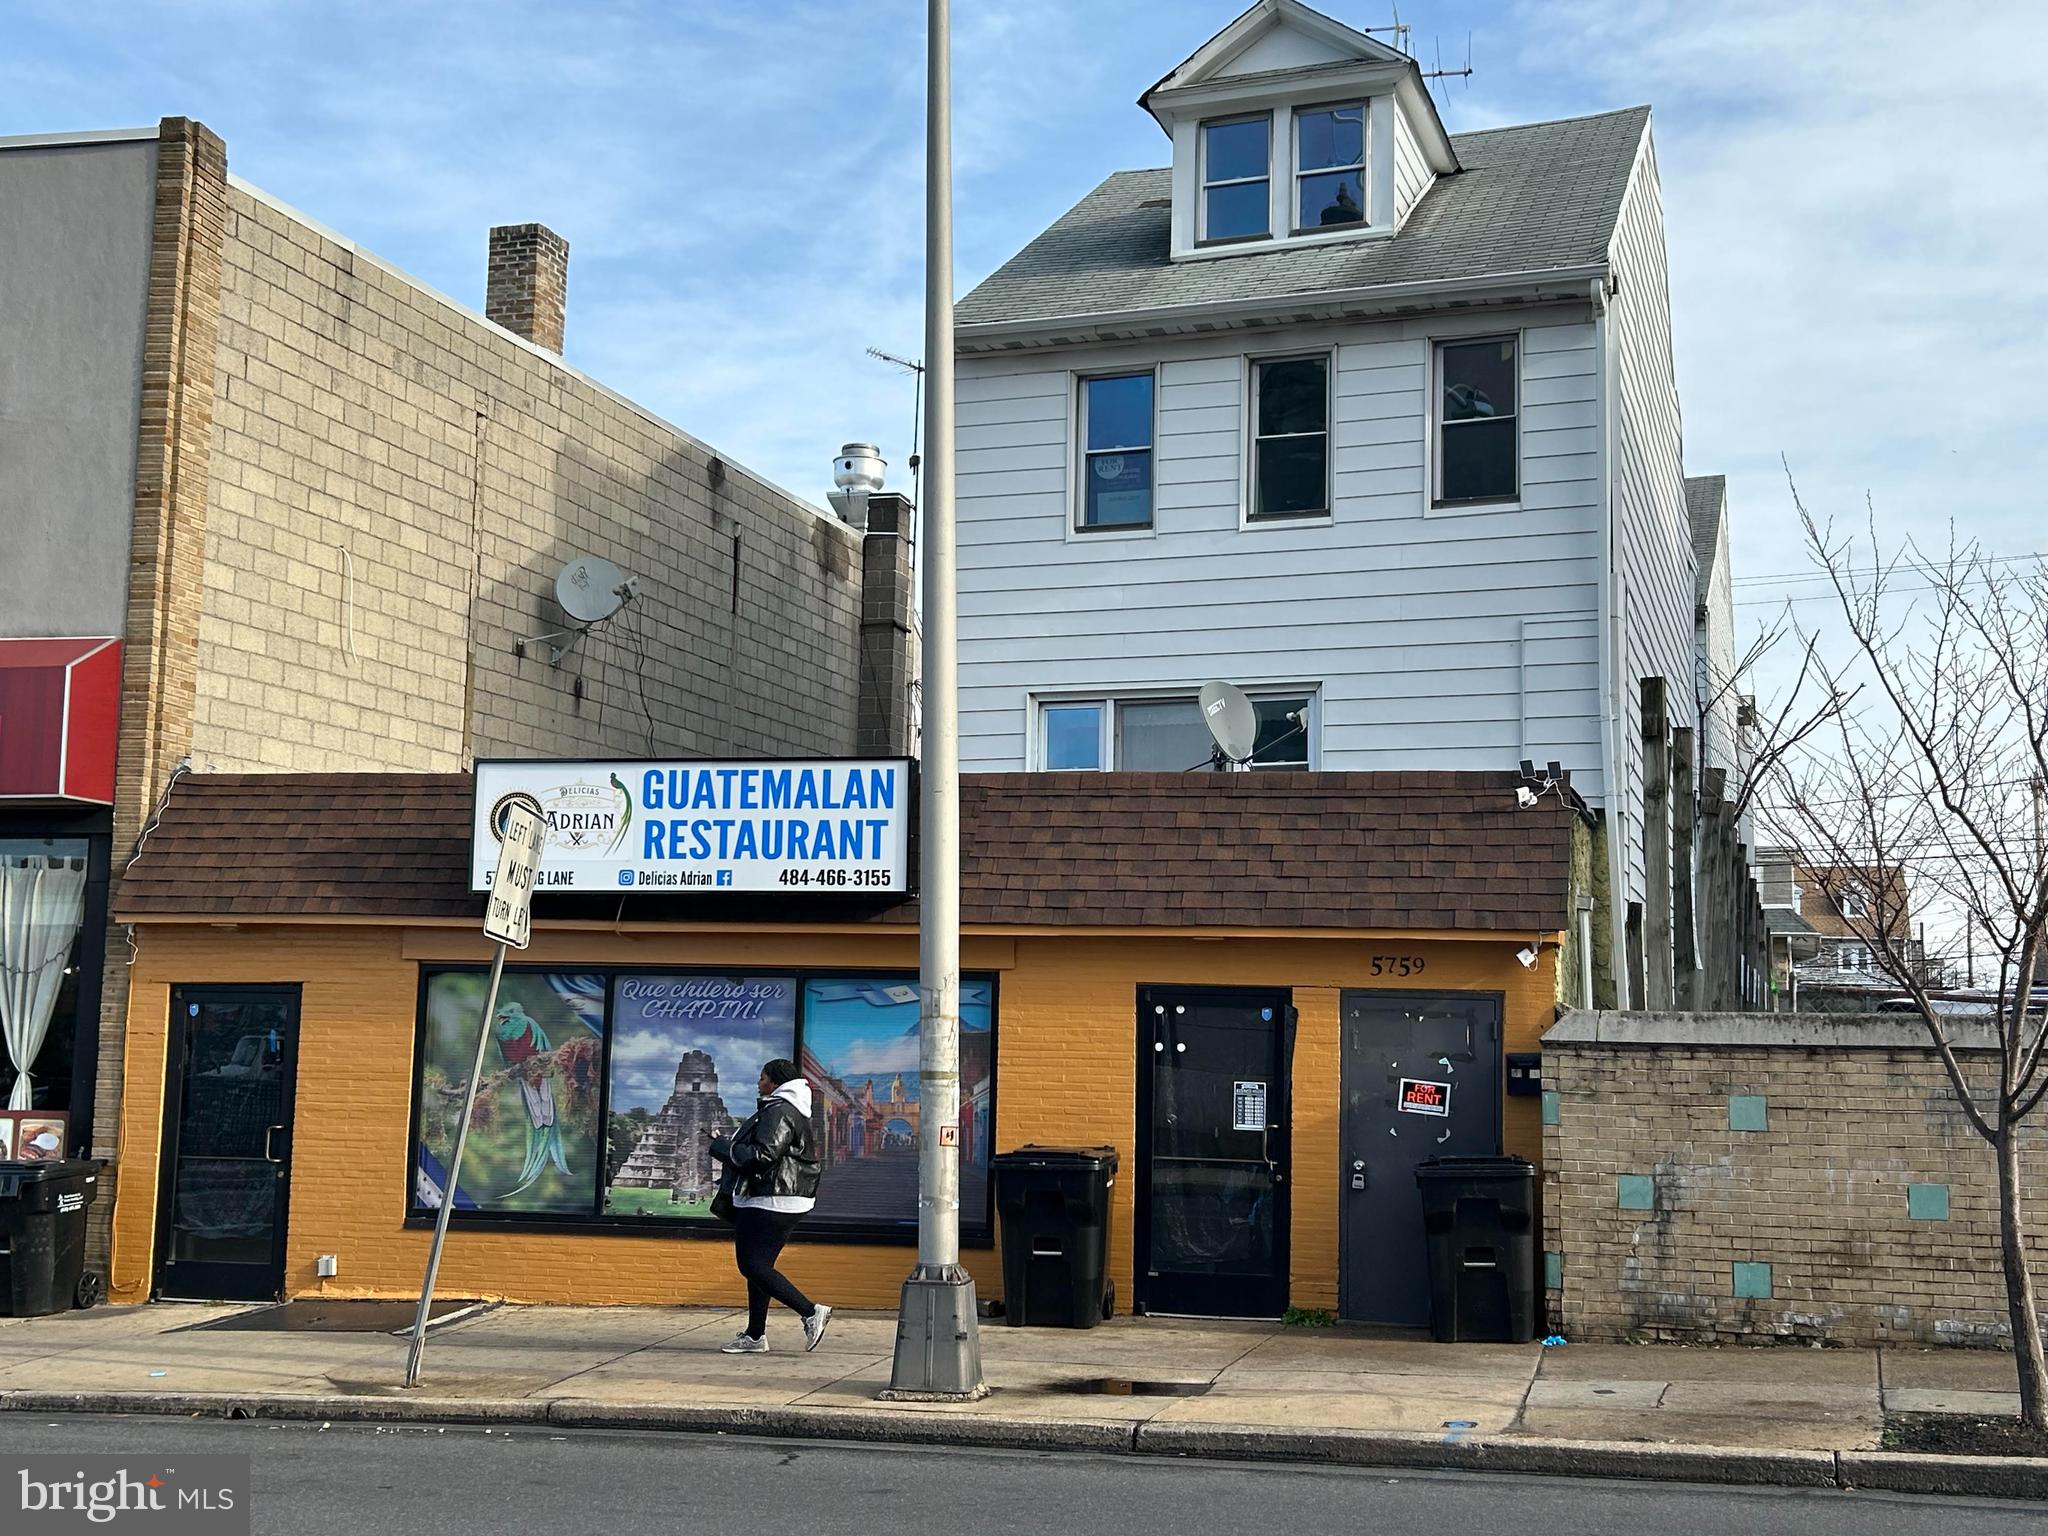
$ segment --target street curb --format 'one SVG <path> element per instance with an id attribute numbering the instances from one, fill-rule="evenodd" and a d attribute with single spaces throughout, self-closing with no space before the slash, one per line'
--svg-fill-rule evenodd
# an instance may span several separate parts
<path id="1" fill-rule="evenodd" d="M 0 1412 L 180 1416 L 205 1418 L 384 1423 L 492 1424 L 509 1423 L 540 1425 L 548 1422 L 545 1400 L 480 1400 L 424 1397 L 100 1391 L 67 1392 L 15 1390 L 0 1392 Z"/>
<path id="2" fill-rule="evenodd" d="M 1233 1426 L 1151 1422 L 1138 1426 L 1134 1448 L 1139 1454 L 1258 1460 L 1283 1460 L 1354 1466 L 1395 1467 L 1773 1486 L 1835 1487 L 1837 1458 L 1831 1452 L 1543 1439 L 1410 1434 L 1357 1430 L 1299 1430 L 1282 1427 Z"/>
<path id="3" fill-rule="evenodd" d="M 1133 1447 L 1129 1422 L 1055 1420 L 976 1414 L 970 1417 L 941 1411 L 787 1406 L 634 1406 L 575 1399 L 555 1399 L 550 1405 L 548 1424 L 562 1427 L 655 1430 L 874 1443 L 910 1443 L 965 1448 L 1084 1451 L 1128 1454 Z"/>
<path id="4" fill-rule="evenodd" d="M 2048 1458 L 1959 1456 L 1917 1453 L 1843 1452 L 1838 1456 L 1841 1486 L 1863 1489 L 1913 1493 L 2035 1499 L 2048 1499 Z"/>
<path id="5" fill-rule="evenodd" d="M 1834 1488 L 1995 1498 L 2048 1499 L 2048 1458 L 1978 1457 L 1849 1451 L 1841 1452 L 1458 1435 L 1174 1422 L 1084 1421 L 862 1407 L 630 1405 L 583 1399 L 466 1399 L 394 1396 L 0 1390 L 0 1413 L 95 1414 L 374 1424 L 513 1425 L 1029 1451 L 1073 1451 L 1153 1457 L 1662 1481 L 1743 1486 Z"/>

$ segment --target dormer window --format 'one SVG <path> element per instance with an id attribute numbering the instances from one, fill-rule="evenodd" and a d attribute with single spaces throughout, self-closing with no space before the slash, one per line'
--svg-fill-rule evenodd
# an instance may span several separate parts
<path id="1" fill-rule="evenodd" d="M 1265 115 L 1204 123 L 1201 132 L 1202 176 L 1202 227 L 1199 238 L 1208 242 L 1266 238 L 1270 234 L 1271 116 Z"/>
<path id="2" fill-rule="evenodd" d="M 1299 110 L 1294 114 L 1296 145 L 1296 234 L 1366 223 L 1367 215 L 1366 166 L 1366 104 L 1362 102 Z"/>

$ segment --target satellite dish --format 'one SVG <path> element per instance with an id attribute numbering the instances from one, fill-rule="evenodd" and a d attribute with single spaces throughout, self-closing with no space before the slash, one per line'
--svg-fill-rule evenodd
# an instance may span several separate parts
<path id="1" fill-rule="evenodd" d="M 1251 757 L 1256 743 L 1258 723 L 1252 704 L 1241 690 L 1229 682 L 1218 680 L 1205 684 L 1197 697 L 1204 722 L 1222 754 L 1233 764 L 1242 764 Z"/>
<path id="2" fill-rule="evenodd" d="M 556 581 L 556 593 L 560 606 L 571 620 L 585 624 L 596 623 L 616 613 L 626 601 L 628 580 L 620 569 L 606 559 L 590 556 L 579 556 L 564 566 Z"/>

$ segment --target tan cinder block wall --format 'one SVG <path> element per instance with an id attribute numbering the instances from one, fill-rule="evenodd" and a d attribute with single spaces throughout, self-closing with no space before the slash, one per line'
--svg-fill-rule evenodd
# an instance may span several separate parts
<path id="1" fill-rule="evenodd" d="M 1553 1326 L 1573 1339 L 1700 1342 L 1793 1339 L 1841 1343 L 2002 1344 L 2010 1335 L 1998 1246 L 1995 1169 L 1990 1148 L 1969 1128 L 1938 1059 L 1912 1019 L 1680 1015 L 1644 1024 L 1650 1033 L 1694 1038 L 1644 1043 L 1544 1042 L 1545 1087 L 1555 1093 L 1555 1123 L 1544 1126 L 1546 1250 L 1558 1256 L 1561 1286 L 1547 1291 Z M 2037 1192 L 2028 1211 L 2037 1274 L 2048 1257 L 2048 1137 L 2036 1126 L 2023 1151 L 2023 1169 Z M 1946 1186 L 1947 1219 L 1913 1219 L 1908 1185 Z M 1769 1264 L 1769 1298 L 1734 1296 L 1734 1264 Z M 1764 1098 L 1764 1131 L 1731 1130 L 1729 1097 Z M 1621 1176 L 1649 1179 L 1653 1209 L 1619 1208 Z M 1995 1082 L 1993 1059 L 1979 1052 L 1964 1056 L 1972 1082 Z M 1599 1020 L 1647 1021 L 1649 1016 L 1602 1014 Z M 1574 1014 L 1559 1031 L 1596 1016 Z"/>
<path id="2" fill-rule="evenodd" d="M 1507 1049 L 1529 1049 L 1551 1015 L 1554 983 L 1545 963 L 1527 971 L 1511 958 L 1518 941 L 1270 937 L 1221 939 L 988 932 L 964 939 L 963 966 L 998 977 L 996 1145 L 1112 1145 L 1123 1159 L 1112 1202 L 1110 1273 L 1124 1311 L 1133 1294 L 1138 988 L 1147 985 L 1290 987 L 1299 1016 L 1292 1081 L 1290 1299 L 1295 1306 L 1336 1306 L 1340 1172 L 1339 990 L 1347 987 L 1503 992 Z M 178 982 L 300 983 L 303 993 L 289 1213 L 286 1294 L 416 1295 L 430 1233 L 404 1227 L 419 967 L 424 962 L 487 962 L 490 950 L 472 928 L 151 925 L 141 929 L 128 1050 L 123 1142 L 132 1149 L 119 1196 L 110 1291 L 117 1301 L 144 1300 L 152 1279 L 169 989 Z M 533 1301 L 639 1304 L 734 1303 L 743 1295 L 726 1241 L 616 1234 L 526 1233 L 458 1228 L 443 1257 L 442 1290 Z M 783 966 L 916 969 L 915 932 L 537 932 L 524 964 L 726 968 L 757 973 Z M 783 1266 L 799 1286 L 835 1304 L 893 1308 L 913 1251 L 889 1244 L 796 1243 Z M 1370 977 L 1370 958 L 1393 947 L 1429 955 L 1427 983 Z M 1507 1151 L 1535 1157 L 1538 1137 L 1524 1100 L 1509 1100 Z M 973 1248 L 964 1255 L 983 1296 L 1001 1295 L 1000 1254 Z M 323 1284 L 313 1272 L 318 1254 L 339 1255 L 339 1276 Z"/>
<path id="3" fill-rule="evenodd" d="M 856 736 L 861 555 L 857 536 L 567 368 L 245 187 L 229 185 L 193 755 L 201 771 L 450 770 L 476 756 L 852 753 Z M 575 554 L 602 555 L 642 581 L 638 603 L 550 667 L 545 643 L 515 656 L 514 642 L 565 627 L 552 595 L 555 573 Z"/>

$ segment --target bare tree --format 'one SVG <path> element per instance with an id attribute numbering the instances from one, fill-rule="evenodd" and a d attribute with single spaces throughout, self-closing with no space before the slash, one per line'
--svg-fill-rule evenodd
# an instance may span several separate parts
<path id="1" fill-rule="evenodd" d="M 2048 1368 L 2023 1216 L 2022 1128 L 2048 1095 L 2048 1014 L 2036 985 L 2048 923 L 2048 565 L 1997 559 L 1970 542 L 1931 556 L 1910 543 L 1889 558 L 1880 555 L 1873 518 L 1867 550 L 1814 521 L 1793 487 L 1811 555 L 1833 585 L 1852 643 L 1846 664 L 1829 668 L 1808 648 L 1829 695 L 1845 699 L 1852 676 L 1865 686 L 1865 703 L 1835 712 L 1827 736 L 1774 763 L 1762 805 L 1772 828 L 1804 851 L 1807 867 L 1869 951 L 1874 966 L 1911 996 L 1969 1125 L 1991 1148 L 1996 1160 L 2001 1254 L 2024 1421 L 2048 1430 Z M 1905 935 L 1908 874 L 1925 906 L 1931 897 L 1960 910 L 1987 941 L 1999 972 L 1991 1019 L 1971 1024 L 1938 1009 Z"/>
<path id="2" fill-rule="evenodd" d="M 1750 866 L 1755 850 L 1744 845 L 1746 821 L 1760 788 L 1771 781 L 1779 765 L 1819 733 L 1854 700 L 1856 689 L 1839 690 L 1821 665 L 1817 637 L 1797 632 L 1789 601 L 1725 669 L 1706 659 L 1696 680 L 1700 729 L 1731 738 L 1720 747 L 1735 763 L 1732 773 L 1701 760 L 1697 830 L 1698 909 L 1706 915 L 1698 934 L 1680 934 L 1680 1005 L 1692 1010 L 1734 1007 L 1759 1001 L 1754 988 L 1745 996 L 1741 976 L 1747 952 L 1730 917 L 1745 903 L 1755 909 L 1755 942 L 1764 945 L 1762 966 L 1769 967 L 1769 943 Z M 1765 663 L 1790 643 L 1798 645 L 1798 665 L 1792 682 L 1759 706 L 1755 691 Z"/>

